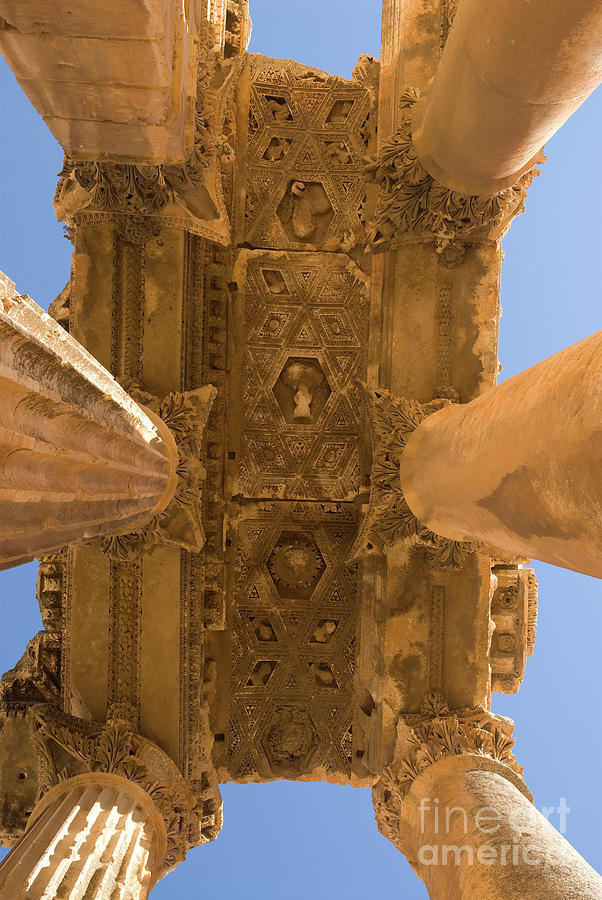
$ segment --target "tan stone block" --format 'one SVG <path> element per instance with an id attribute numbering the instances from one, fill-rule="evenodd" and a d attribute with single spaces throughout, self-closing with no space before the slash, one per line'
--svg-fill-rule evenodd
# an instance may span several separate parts
<path id="1" fill-rule="evenodd" d="M 124 124 L 140 123 L 163 124 L 172 112 L 172 98 L 170 88 L 154 90 L 150 88 L 129 87 L 88 83 L 60 82 L 60 90 L 57 89 L 58 82 L 21 78 L 19 82 L 33 104 L 42 115 L 68 119 L 81 119 L 90 121 L 103 122 L 107 120 Z"/>
<path id="2" fill-rule="evenodd" d="M 146 86 L 161 88 L 170 86 L 172 73 L 173 34 L 168 33 L 158 40 L 123 40 L 74 37 L 48 34 L 32 34 L 24 35 L 7 32 L 0 35 L 0 47 L 17 78 L 66 82 L 80 81 L 85 82 Z"/>
<path id="3" fill-rule="evenodd" d="M 102 11 L 93 0 L 0 0 L 0 14 L 12 27 L 25 34 L 34 33 L 51 33 L 62 35 L 125 38 L 138 37 L 161 38 L 173 23 L 175 12 L 181 5 L 175 0 L 106 0 L 102 5 Z"/>

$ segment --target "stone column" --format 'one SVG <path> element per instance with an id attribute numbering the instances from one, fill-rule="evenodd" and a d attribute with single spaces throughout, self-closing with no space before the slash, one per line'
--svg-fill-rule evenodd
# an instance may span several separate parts
<path id="1" fill-rule="evenodd" d="M 12 283 L 0 273 L 0 568 L 14 565 L 73 542 L 115 532 L 130 532 L 145 524 L 170 504 L 177 485 L 178 450 L 168 428 L 154 414 L 139 407 L 104 368 L 29 298 L 16 294 Z"/>
<path id="2" fill-rule="evenodd" d="M 417 518 L 436 533 L 452 540 L 478 540 L 519 556 L 535 558 L 602 578 L 602 494 L 599 469 L 602 429 L 602 332 L 598 332 L 506 381 L 467 404 L 448 406 L 425 419 L 407 439 L 400 463 L 401 486 L 408 505 Z"/>
<path id="3" fill-rule="evenodd" d="M 431 176 L 448 188 L 470 195 L 491 195 L 515 184 L 521 174 L 530 169 L 543 146 L 602 80 L 602 59 L 599 49 L 602 32 L 602 8 L 596 0 L 504 0 L 461 0 L 435 77 L 423 101 L 416 105 L 412 137 L 421 162 Z"/>
<path id="4" fill-rule="evenodd" d="M 601 900 L 602 879 L 534 806 L 511 751 L 513 741 L 509 736 L 512 723 L 479 708 L 452 712 L 432 698 L 425 706 L 425 716 L 408 716 L 418 724 L 400 723 L 397 759 L 374 789 L 376 817 L 381 832 L 403 852 L 420 878 L 424 881 L 432 900 L 473 900 L 477 896 L 493 900 L 532 900 L 535 896 L 555 900 Z M 561 830 L 566 823 L 559 817 Z"/>
<path id="5" fill-rule="evenodd" d="M 96 773 L 70 779 L 51 790 L 34 810 L 25 834 L 0 866 L 0 900 L 13 900 L 17 897 L 45 900 L 55 897 L 94 900 L 117 897 L 127 900 L 143 900 L 154 882 L 166 845 L 165 827 L 150 798 L 142 788 L 119 776 Z"/>

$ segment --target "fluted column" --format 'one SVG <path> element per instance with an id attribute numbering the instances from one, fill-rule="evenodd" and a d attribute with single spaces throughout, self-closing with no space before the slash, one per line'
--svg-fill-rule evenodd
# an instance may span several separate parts
<path id="1" fill-rule="evenodd" d="M 597 0 L 503 0 L 461 0 L 435 77 L 423 101 L 416 105 L 412 138 L 422 164 L 433 178 L 447 187 L 468 195 L 490 195 L 512 186 L 523 172 L 530 168 L 544 143 L 554 134 L 602 80 L 602 56 L 599 51 L 602 34 L 602 8 Z"/>
<path id="2" fill-rule="evenodd" d="M 34 810 L 25 834 L 0 866 L 0 900 L 51 900 L 56 897 L 65 900 L 114 900 L 144 900 L 154 882 L 166 845 L 165 828 L 148 795 L 138 786 L 119 776 L 95 773 L 70 779 L 54 788 Z"/>
<path id="3" fill-rule="evenodd" d="M 448 406 L 425 419 L 407 439 L 399 464 L 402 492 L 413 514 L 433 532 L 453 540 L 478 540 L 513 554 L 535 558 L 602 578 L 602 487 L 599 468 L 602 431 L 602 332 L 597 333 L 511 378 L 467 404 Z"/>
<path id="4" fill-rule="evenodd" d="M 110 533 L 134 531 L 170 504 L 176 488 L 178 451 L 168 428 L 152 413 L 139 407 L 95 359 L 29 298 L 16 294 L 13 283 L 0 273 L 0 568 L 11 566 L 70 543 Z"/>
<path id="5" fill-rule="evenodd" d="M 554 900 L 601 900 L 602 879 L 534 806 L 512 753 L 511 721 L 497 717 L 481 708 L 452 712 L 436 701 L 424 716 L 409 716 L 409 720 L 422 720 L 413 727 L 400 723 L 397 758 L 373 790 L 378 827 L 407 857 L 414 870 L 425 883 L 431 900 L 473 900 L 479 896 L 488 900 L 533 900 L 536 896 Z M 557 821 L 562 831 L 566 823 L 566 810 L 559 808 Z"/>

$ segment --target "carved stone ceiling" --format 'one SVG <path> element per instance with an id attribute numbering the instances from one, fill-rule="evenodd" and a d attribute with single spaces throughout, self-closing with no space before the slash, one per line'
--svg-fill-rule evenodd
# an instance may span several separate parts
<path id="1" fill-rule="evenodd" d="M 233 537 L 236 558 L 231 631 L 231 685 L 229 726 L 220 760 L 223 776 L 238 780 L 310 777 L 348 783 L 352 774 L 354 670 L 359 596 L 357 563 L 348 563 L 359 525 L 356 499 L 362 490 L 362 383 L 367 377 L 369 293 L 367 276 L 342 248 L 346 235 L 360 230 L 366 183 L 362 175 L 371 103 L 367 86 L 287 64 L 255 59 L 250 93 L 248 161 L 244 223 L 245 246 L 236 259 L 233 272 L 239 315 L 234 341 L 236 360 L 231 387 L 231 424 L 240 422 L 237 463 L 232 476 L 232 492 L 240 507 Z"/>

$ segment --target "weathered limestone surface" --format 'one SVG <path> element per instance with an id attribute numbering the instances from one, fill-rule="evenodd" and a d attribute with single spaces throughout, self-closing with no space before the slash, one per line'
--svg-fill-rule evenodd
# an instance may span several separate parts
<path id="1" fill-rule="evenodd" d="M 0 505 L 0 564 L 7 567 L 74 542 L 117 531 L 134 531 L 168 506 L 175 492 L 178 455 L 175 442 L 166 426 L 151 413 L 147 414 L 131 399 L 106 370 L 29 298 L 16 294 L 12 283 L 3 275 L 0 290 L 0 449 L 1 458 Z"/>
<path id="2" fill-rule="evenodd" d="M 473 900 L 477 896 L 493 900 L 531 900 L 536 897 L 545 897 L 551 900 L 599 900 L 602 895 L 602 879 L 532 804 L 520 782 L 505 765 L 468 755 L 437 762 L 414 782 L 402 806 L 401 821 L 401 839 L 405 851 L 415 870 L 424 881 L 432 900 Z"/>
<path id="3" fill-rule="evenodd" d="M 467 405 L 447 407 L 424 420 L 408 439 L 400 463 L 401 484 L 405 498 L 415 515 L 435 532 L 455 540 L 479 540 L 522 556 L 530 556 L 592 575 L 602 576 L 602 494 L 599 468 L 595 461 L 600 459 L 602 431 L 602 332 L 597 333 L 513 377 Z"/>
<path id="4" fill-rule="evenodd" d="M 379 831 L 402 851 L 425 884 L 432 900 L 471 900 L 478 896 L 493 900 L 526 900 L 545 896 L 560 900 L 598 900 L 602 895 L 602 879 L 535 807 L 522 778 L 522 770 L 513 755 L 512 722 L 478 707 L 450 710 L 438 693 L 428 695 L 420 714 L 399 717 L 395 757 L 372 792 Z"/>
<path id="5" fill-rule="evenodd" d="M 218 781 L 319 780 L 375 788 L 379 826 L 412 860 L 436 897 L 498 896 L 499 868 L 469 885 L 475 868 L 460 867 L 443 887 L 419 862 L 413 795 L 423 783 L 453 800 L 457 791 L 471 816 L 480 800 L 523 810 L 529 797 L 511 752 L 510 722 L 489 713 L 491 691 L 517 691 L 535 640 L 536 583 L 523 558 L 434 533 L 403 498 L 399 461 L 424 416 L 460 400 L 466 409 L 496 381 L 501 237 L 522 206 L 532 172 L 499 202 L 457 195 L 438 184 L 416 158 L 412 140 L 413 107 L 426 95 L 450 36 L 456 5 L 452 0 L 384 0 L 382 64 L 361 56 L 351 81 L 289 61 L 244 55 L 250 28 L 246 0 L 213 0 L 187 10 L 200 35 L 193 148 L 184 165 L 168 165 L 163 157 L 108 158 L 95 150 L 67 155 L 54 204 L 75 246 L 71 279 L 51 313 L 142 404 L 169 426 L 176 440 L 178 482 L 172 504 L 146 528 L 60 549 L 41 562 L 37 594 L 45 626 L 0 684 L 0 835 L 9 843 L 17 841 L 34 809 L 31 829 L 5 866 L 15 879 L 28 837 L 46 859 L 34 819 L 63 777 L 125 777 L 127 799 L 137 784 L 153 796 L 169 833 L 162 869 L 149 854 L 145 864 L 152 878 L 175 865 L 190 847 L 215 839 L 221 823 Z M 82 831 L 68 830 L 50 863 L 68 896 L 95 866 L 98 880 L 118 890 L 121 876 L 107 857 L 132 831 L 127 816 L 111 831 L 120 808 L 107 787 L 106 806 L 80 847 L 93 849 L 88 866 L 74 858 Z M 588 899 L 590 872 L 572 850 L 547 831 L 542 846 L 558 848 L 563 858 L 545 883 L 553 898 L 558 876 Z M 97 129 L 99 137 L 138 143 L 163 153 L 167 124 L 106 123 Z M 146 43 L 158 60 L 147 69 L 162 79 L 166 30 Z M 370 423 L 364 383 L 382 403 Z M 145 896 L 148 871 L 126 896 Z M 523 427 L 522 412 L 509 406 L 499 414 L 506 428 L 513 411 Z M 565 421 L 559 450 L 580 424 Z M 34 42 L 28 67 L 39 60 Z"/>
<path id="6" fill-rule="evenodd" d="M 444 186 L 471 195 L 488 195 L 512 186 L 533 163 L 545 142 L 553 135 L 602 80 L 602 57 L 599 50 L 602 33 L 602 10 L 597 0 L 536 0 L 526 3 L 521 0 L 461 0 L 434 79 L 414 113 L 413 142 L 423 167 Z"/>
<path id="7" fill-rule="evenodd" d="M 42 900 L 58 897 L 72 898 L 85 897 L 89 900 L 106 900 L 117 897 L 127 900 L 144 900 L 157 875 L 158 865 L 166 842 L 165 827 L 150 798 L 143 790 L 120 776 L 92 775 L 68 780 L 43 798 L 34 810 L 24 836 L 0 866 L 0 899 L 9 900 L 20 897 Z"/>
<path id="8" fill-rule="evenodd" d="M 0 49 L 14 71 L 18 81 L 59 142 L 69 154 L 80 159 L 96 159 L 106 156 L 142 162 L 183 162 L 191 153 L 195 124 L 196 67 L 199 32 L 207 15 L 204 2 L 173 0 L 111 0 L 103 6 L 101 15 L 95 4 L 37 0 L 1 0 L 0 5 Z"/>

